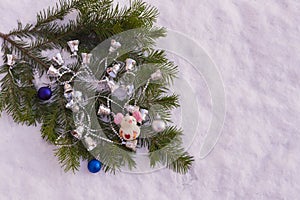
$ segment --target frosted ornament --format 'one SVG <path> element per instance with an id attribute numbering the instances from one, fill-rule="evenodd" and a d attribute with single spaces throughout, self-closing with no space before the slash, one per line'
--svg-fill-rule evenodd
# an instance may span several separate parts
<path id="1" fill-rule="evenodd" d="M 165 130 L 166 126 L 165 122 L 163 120 L 159 119 L 155 119 L 152 123 L 152 129 L 156 132 L 161 132 Z"/>

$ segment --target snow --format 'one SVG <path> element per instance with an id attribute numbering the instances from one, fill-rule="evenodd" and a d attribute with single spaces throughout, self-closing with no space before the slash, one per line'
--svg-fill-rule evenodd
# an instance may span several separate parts
<path id="1" fill-rule="evenodd" d="M 300 97 L 300 65 L 300 38 L 300 2 L 295 0 L 266 0 L 262 1 L 230 0 L 184 0 L 180 1 L 170 0 L 147 0 L 153 5 L 158 7 L 160 14 L 158 24 L 183 33 L 199 43 L 218 66 L 224 83 L 226 94 L 226 109 L 227 113 L 221 137 L 214 150 L 204 159 L 199 159 L 199 142 L 194 143 L 191 148 L 196 157 L 196 162 L 188 175 L 178 175 L 166 169 L 141 174 L 119 173 L 115 176 L 103 173 L 95 174 L 88 173 L 85 161 L 77 174 L 64 173 L 53 154 L 53 147 L 42 140 L 40 136 L 39 128 L 17 125 L 3 112 L 0 122 L 2 139 L 0 141 L 0 156 L 2 160 L 0 164 L 0 200 L 31 199 L 161 199 L 298 199 L 300 192 L 300 176 L 297 170 L 300 163 L 299 129 Z M 1 0 L 0 5 L 1 16 L 0 31 L 7 32 L 16 26 L 16 19 L 25 22 L 33 22 L 37 11 L 46 6 L 55 4 L 50 0 L 33 1 L 29 0 Z M 199 89 L 201 95 L 199 119 L 201 121 L 198 135 L 204 132 L 209 125 L 210 99 L 204 80 L 190 73 L 189 78 L 195 80 L 193 87 Z M 180 64 L 188 63 L 179 60 Z"/>

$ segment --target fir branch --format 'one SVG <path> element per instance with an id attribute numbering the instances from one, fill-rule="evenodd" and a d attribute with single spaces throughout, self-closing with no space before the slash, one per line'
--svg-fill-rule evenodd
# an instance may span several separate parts
<path id="1" fill-rule="evenodd" d="M 175 172 L 183 174 L 186 174 L 191 167 L 193 162 L 194 162 L 194 158 L 187 153 L 188 152 L 183 152 L 176 160 L 168 164 L 167 167 Z"/>
<path id="2" fill-rule="evenodd" d="M 54 151 L 55 156 L 57 156 L 59 161 L 66 172 L 71 170 L 74 174 L 76 170 L 77 171 L 80 166 L 80 153 L 81 153 L 78 148 L 75 147 L 77 146 L 72 146 L 68 147 L 61 147 L 55 150 Z"/>
<path id="3" fill-rule="evenodd" d="M 28 125 L 35 125 L 39 118 L 37 114 L 36 99 L 36 91 L 32 84 L 33 76 L 29 66 L 22 64 L 15 67 L 13 72 L 9 72 L 9 66 L 6 65 L 1 68 L 0 74 L 5 74 L 1 81 L 1 86 L 2 90 L 1 91 L 2 105 L 3 105 L 2 109 L 5 109 L 7 113 L 11 115 L 15 122 Z M 13 77 L 18 77 L 18 81 Z"/>
<path id="4" fill-rule="evenodd" d="M 15 36 L 28 38 L 35 39 L 33 38 L 37 36 L 41 37 L 44 37 L 46 32 L 44 28 L 50 25 L 48 24 L 58 20 L 63 20 L 64 17 L 73 10 L 75 9 L 79 2 L 79 0 L 60 0 L 58 4 L 57 2 L 54 7 L 48 7 L 48 9 L 40 11 L 37 15 L 37 20 L 35 25 L 30 24 L 26 24 L 23 28 L 22 22 L 18 22 L 18 27 L 9 32 L 8 36 Z"/>
<path id="5" fill-rule="evenodd" d="M 162 107 L 166 109 L 171 110 L 180 106 L 178 100 L 179 102 L 178 95 L 174 94 L 173 95 L 160 97 L 157 98 L 152 101 L 150 100 L 152 104 L 158 104 L 162 106 Z"/>
<path id="6" fill-rule="evenodd" d="M 150 143 L 149 148 L 150 156 L 149 154 L 150 160 L 150 165 L 153 167 L 160 163 L 164 165 L 178 173 L 186 173 L 191 166 L 193 161 L 193 157 L 189 156 L 184 150 L 181 146 L 182 142 L 181 141 L 182 130 L 178 129 L 173 126 L 168 128 L 162 132 L 151 138 L 149 142 Z"/>
<path id="7" fill-rule="evenodd" d="M 61 20 L 77 6 L 79 2 L 79 0 L 59 0 L 59 3 L 56 3 L 55 7 L 53 7 L 49 6 L 47 10 L 43 10 L 38 13 L 37 16 L 37 20 L 35 28 L 39 27 L 43 25 L 59 19 Z"/>
<path id="8" fill-rule="evenodd" d="M 106 141 L 98 141 L 98 145 L 93 151 L 94 155 L 97 155 L 97 159 L 101 160 L 105 165 L 106 167 L 105 172 L 115 173 L 116 171 L 120 171 L 121 167 L 127 167 L 130 169 L 132 169 L 136 167 L 136 163 L 133 159 L 133 153 L 129 151 L 125 148 L 122 148 L 122 146 L 117 145 L 105 142 Z"/>
<path id="9" fill-rule="evenodd" d="M 51 106 L 51 110 L 48 108 L 46 112 L 45 111 L 42 117 L 42 123 L 41 130 L 42 138 L 54 144 L 56 139 L 58 138 L 58 135 L 56 131 L 58 125 L 57 122 L 58 116 L 60 111 L 57 107 L 53 106 Z"/>
<path id="10" fill-rule="evenodd" d="M 39 55 L 39 53 L 37 52 L 30 51 L 27 46 L 28 46 L 28 44 L 21 41 L 16 41 L 12 40 L 9 36 L 2 33 L 0 33 L 0 36 L 4 41 L 3 45 L 7 44 L 4 42 L 6 41 L 10 44 L 11 52 L 13 52 L 18 55 L 20 55 L 23 59 L 28 61 L 30 63 L 38 67 L 40 66 L 41 68 L 48 69 L 48 67 L 47 63 L 49 63 L 49 61 L 47 61 L 47 59 Z M 6 47 L 1 47 L 4 48 Z"/>

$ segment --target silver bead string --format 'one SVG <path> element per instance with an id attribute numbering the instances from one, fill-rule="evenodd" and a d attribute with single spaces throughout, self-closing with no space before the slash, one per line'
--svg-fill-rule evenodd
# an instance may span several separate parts
<path id="1" fill-rule="evenodd" d="M 134 106 L 136 106 L 138 101 L 140 100 L 141 95 L 144 95 L 149 85 L 151 79 L 152 78 L 148 79 L 146 84 L 141 93 L 139 93 L 139 95 L 135 100 Z"/>

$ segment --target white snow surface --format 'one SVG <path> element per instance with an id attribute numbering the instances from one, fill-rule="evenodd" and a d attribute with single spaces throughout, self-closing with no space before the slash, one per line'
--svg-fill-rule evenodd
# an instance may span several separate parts
<path id="1" fill-rule="evenodd" d="M 1 133 L 0 148 L 0 200 L 46 200 L 54 199 L 58 200 L 139 199 L 148 200 L 183 199 L 187 200 L 214 199 L 300 199 L 300 176 L 298 171 L 300 166 L 300 141 L 299 137 L 300 91 L 300 1 L 296 0 L 176 0 L 147 0 L 159 9 L 160 13 L 158 24 L 186 34 L 197 42 L 207 51 L 218 67 L 224 82 L 226 92 L 227 112 L 225 123 L 219 142 L 209 156 L 203 160 L 197 159 L 197 151 L 193 150 L 196 160 L 192 169 L 187 175 L 179 175 L 167 169 L 145 174 L 137 174 L 119 173 L 115 175 L 102 173 L 94 174 L 89 173 L 84 162 L 76 174 L 64 173 L 53 153 L 54 147 L 43 141 L 40 135 L 39 127 L 28 127 L 14 124 L 12 118 L 3 113 L 0 122 Z M 34 22 L 37 11 L 55 3 L 51 0 L 1 0 L 0 5 L 1 16 L 0 31 L 7 32 L 16 26 L 16 21 Z M 201 107 L 208 106 L 206 101 Z"/>

